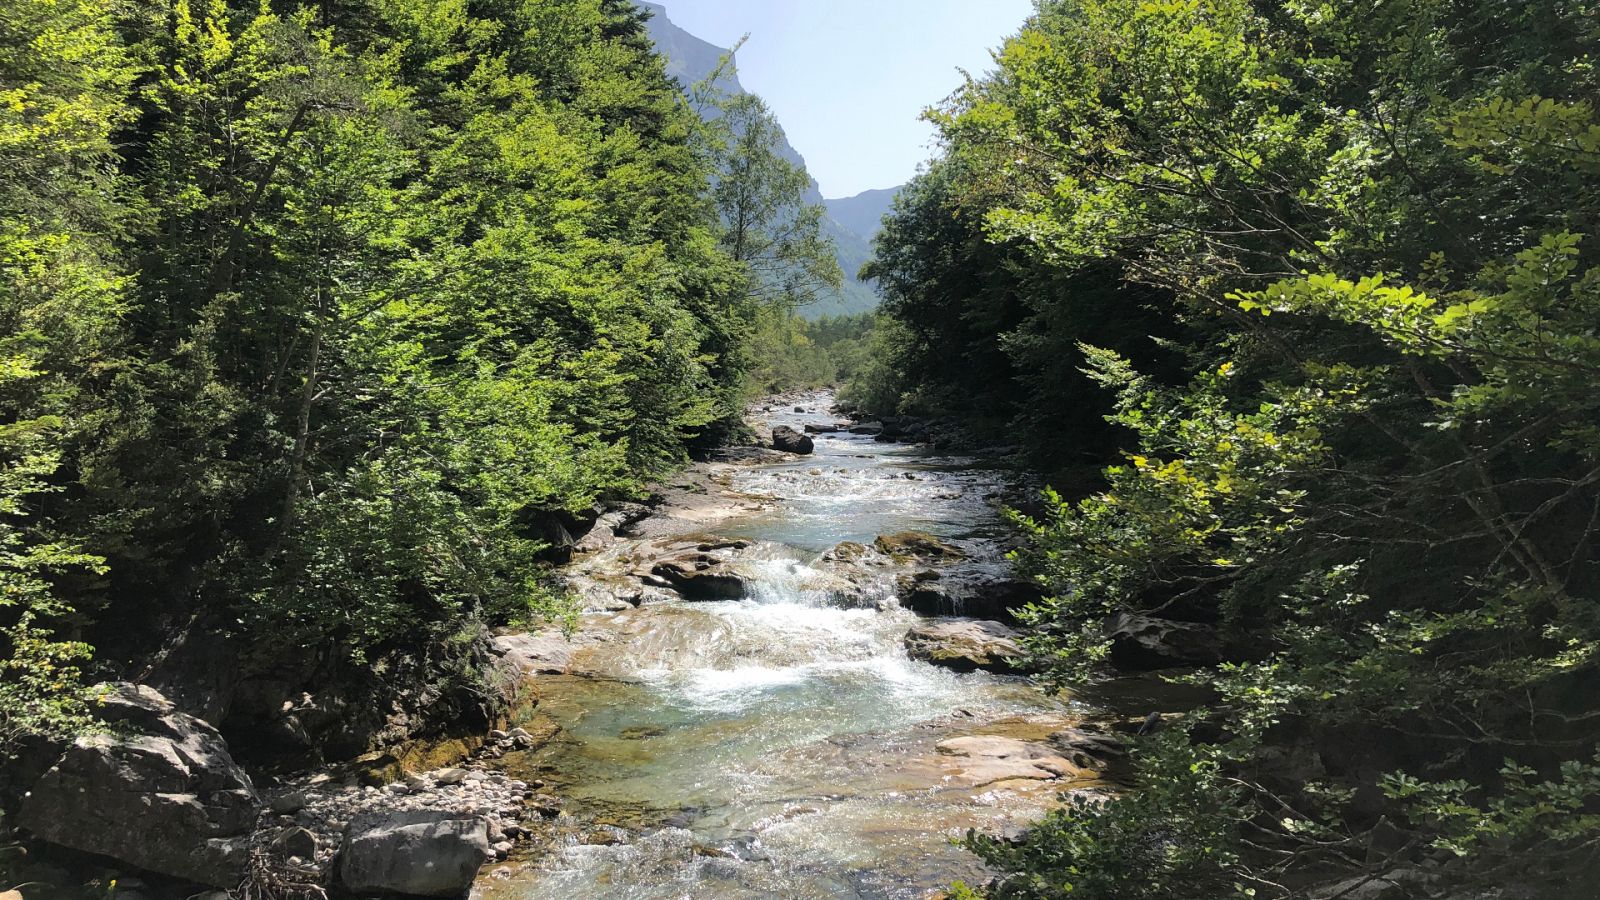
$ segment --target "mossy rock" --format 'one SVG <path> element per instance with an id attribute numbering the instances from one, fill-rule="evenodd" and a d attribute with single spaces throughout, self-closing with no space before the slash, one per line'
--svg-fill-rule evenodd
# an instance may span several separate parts
<path id="1" fill-rule="evenodd" d="M 951 559 L 963 558 L 966 554 L 959 549 L 926 532 L 910 531 L 891 535 L 879 536 L 873 544 L 881 552 L 893 557 L 935 557 Z"/>

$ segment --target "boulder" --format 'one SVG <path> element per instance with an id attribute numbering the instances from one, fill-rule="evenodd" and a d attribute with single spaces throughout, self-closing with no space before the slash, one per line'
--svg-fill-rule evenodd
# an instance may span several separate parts
<path id="1" fill-rule="evenodd" d="M 965 553 L 959 549 L 926 532 L 910 531 L 896 534 L 879 536 L 873 544 L 881 552 L 895 558 L 907 557 L 957 559 L 965 557 Z"/>
<path id="2" fill-rule="evenodd" d="M 1106 623 L 1106 634 L 1111 644 L 1110 661 L 1117 667 L 1133 670 L 1145 670 L 1216 663 L 1223 658 L 1221 642 L 1215 630 L 1209 626 L 1155 618 L 1122 611 L 1112 617 Z"/>
<path id="3" fill-rule="evenodd" d="M 1062 756 L 1080 768 L 1102 771 L 1120 767 L 1127 760 L 1128 752 L 1126 743 L 1118 736 L 1107 733 L 1092 726 L 1072 727 L 1050 735 L 1049 744 Z"/>
<path id="4" fill-rule="evenodd" d="M 340 879 L 346 889 L 355 894 L 399 894 L 451 898 L 468 892 L 480 868 L 492 857 L 486 817 L 463 817 L 442 811 L 420 810 L 393 814 L 371 823 L 353 823 L 346 832 L 340 855 Z"/>
<path id="5" fill-rule="evenodd" d="M 1026 654 L 1020 643 L 1021 633 L 1001 623 L 972 619 L 948 619 L 918 624 L 909 631 L 904 640 L 908 654 L 913 658 L 961 671 L 983 670 L 1006 673 L 1021 671 L 1027 668 Z"/>
<path id="6" fill-rule="evenodd" d="M 772 444 L 774 449 L 788 453 L 803 455 L 808 455 L 814 452 L 814 442 L 812 438 L 795 430 L 789 426 L 778 426 L 772 430 Z"/>
<path id="7" fill-rule="evenodd" d="M 901 606 L 924 616 L 961 616 L 1012 621 L 1016 611 L 1041 598 L 1042 594 L 1036 586 L 1022 580 L 980 572 L 950 571 L 930 580 L 923 571 L 900 579 L 898 586 Z"/>
<path id="8" fill-rule="evenodd" d="M 686 600 L 703 601 L 739 599 L 746 595 L 745 579 L 735 572 L 729 564 L 730 553 L 748 547 L 748 542 L 710 539 L 694 544 L 670 544 L 662 549 L 662 555 L 650 559 L 647 582 L 670 588 Z"/>
<path id="9" fill-rule="evenodd" d="M 836 425 L 832 424 L 820 424 L 808 423 L 803 426 L 803 429 L 806 434 L 830 434 L 839 432 L 840 428 Z"/>
<path id="10" fill-rule="evenodd" d="M 882 423 L 874 421 L 855 424 L 848 429 L 851 434 L 874 436 L 882 433 L 884 429 Z"/>
<path id="11" fill-rule="evenodd" d="M 492 640 L 493 651 L 515 667 L 524 676 L 570 674 L 575 656 L 581 648 L 580 644 L 558 629 L 547 629 L 538 632 L 526 633 L 514 633 L 496 636 Z"/>
<path id="12" fill-rule="evenodd" d="M 160 693 L 146 686 L 112 685 L 100 711 L 111 729 L 75 740 L 23 799 L 16 823 L 43 841 L 112 858 L 144 870 L 222 888 L 238 885 L 247 859 L 249 837 L 263 808 L 249 777 L 235 763 L 224 740 L 212 726 L 180 711 Z"/>

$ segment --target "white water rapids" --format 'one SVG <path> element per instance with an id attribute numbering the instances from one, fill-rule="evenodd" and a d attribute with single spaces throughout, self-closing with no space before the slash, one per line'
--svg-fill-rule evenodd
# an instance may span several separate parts
<path id="1" fill-rule="evenodd" d="M 1039 815 L 1063 785 L 1017 778 L 987 783 L 969 776 L 935 744 L 952 737 L 982 733 L 1040 739 L 1065 721 L 1066 708 L 1018 678 L 958 673 L 909 658 L 902 643 L 916 616 L 895 606 L 889 582 L 877 607 L 837 606 L 812 563 L 837 543 L 910 530 L 930 531 L 974 554 L 995 554 L 1001 526 L 989 499 L 1000 486 L 996 475 L 908 447 L 848 434 L 818 435 L 815 456 L 738 470 L 734 489 L 774 499 L 765 509 L 714 526 L 718 535 L 755 541 L 736 563 L 751 587 L 743 600 L 699 603 L 671 602 L 585 617 L 584 629 L 600 636 L 585 652 L 587 670 L 602 677 L 546 677 L 539 709 L 564 728 L 556 742 L 517 764 L 519 774 L 550 780 L 573 816 L 561 841 L 483 888 L 491 895 L 529 898 L 927 897 L 955 880 L 987 877 L 976 859 L 950 841 L 972 827 L 997 831 Z M 772 425 L 830 421 L 823 396 L 804 404 L 813 414 L 775 413 Z"/>

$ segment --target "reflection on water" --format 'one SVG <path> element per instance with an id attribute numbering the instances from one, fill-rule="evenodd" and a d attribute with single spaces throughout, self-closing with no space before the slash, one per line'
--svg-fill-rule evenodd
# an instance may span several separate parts
<path id="1" fill-rule="evenodd" d="M 908 658 L 901 642 L 914 617 L 888 603 L 883 610 L 837 607 L 812 562 L 839 541 L 869 542 L 878 535 L 918 528 L 957 540 L 979 553 L 998 526 L 986 497 L 998 487 L 988 475 L 966 469 L 943 469 L 911 450 L 854 436 L 824 435 L 814 457 L 738 472 L 734 489 L 779 499 L 767 511 L 728 523 L 720 532 L 762 542 L 738 562 L 753 588 L 747 600 L 695 604 L 671 603 L 593 616 L 586 625 L 605 638 L 585 649 L 584 667 L 602 677 L 545 679 L 540 709 L 565 728 L 559 741 L 512 764 L 528 775 L 552 781 L 579 821 L 609 821 L 626 828 L 626 840 L 569 840 L 492 892 L 523 897 L 918 897 L 961 879 L 984 877 L 975 859 L 948 840 L 971 827 L 993 828 L 1038 814 L 1057 788 L 1032 781 L 977 786 L 955 779 L 934 745 L 945 738 L 998 722 L 1035 729 L 1060 720 L 1063 709 L 1021 680 L 940 669 Z M 777 421 L 798 425 L 825 417 L 786 415 Z"/>

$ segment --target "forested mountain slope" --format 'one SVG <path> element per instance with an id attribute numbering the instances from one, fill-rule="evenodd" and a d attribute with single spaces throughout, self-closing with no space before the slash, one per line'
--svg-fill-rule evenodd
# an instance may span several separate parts
<path id="1" fill-rule="evenodd" d="M 806 203 L 826 206 L 830 211 L 823 223 L 824 234 L 835 243 L 844 281 L 838 289 L 829 291 L 799 311 L 806 318 L 857 313 L 872 309 L 878 304 L 872 287 L 855 276 L 871 256 L 870 241 L 875 230 L 877 217 L 872 218 L 870 231 L 859 228 L 859 216 L 854 224 L 846 224 L 832 214 L 833 203 L 842 203 L 848 208 L 848 201 L 825 201 L 815 182 L 811 182 L 804 198 Z M 640 1 L 639 6 L 651 14 L 647 27 L 656 47 L 666 58 L 669 73 L 686 89 L 709 77 L 729 51 L 698 38 L 672 23 L 665 9 L 657 4 Z M 785 159 L 803 169 L 804 159 L 779 128 L 779 149 Z M 745 93 L 735 72 L 730 72 L 718 87 L 735 94 Z"/>

